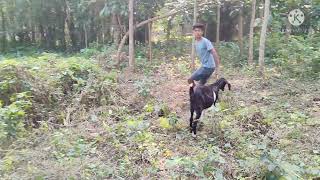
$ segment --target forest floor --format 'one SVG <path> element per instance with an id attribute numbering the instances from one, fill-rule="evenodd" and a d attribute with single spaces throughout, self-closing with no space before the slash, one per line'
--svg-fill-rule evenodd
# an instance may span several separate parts
<path id="1" fill-rule="evenodd" d="M 69 127 L 65 127 L 56 129 L 45 126 L 35 130 L 27 137 L 18 139 L 9 149 L 3 149 L 1 157 L 2 166 L 0 177 L 6 179 L 175 179 L 202 179 L 207 178 L 224 179 L 259 179 L 265 176 L 293 178 L 302 179 L 320 175 L 320 99 L 319 94 L 320 82 L 302 80 L 284 77 L 273 69 L 267 69 L 266 76 L 263 80 L 255 71 L 244 68 L 223 67 L 220 77 L 225 77 L 232 85 L 231 91 L 221 92 L 222 97 L 216 108 L 207 109 L 201 121 L 200 129 L 197 138 L 192 138 L 188 128 L 189 118 L 189 100 L 187 79 L 189 72 L 179 66 L 179 62 L 173 61 L 158 65 L 146 73 L 121 73 L 118 78 L 117 90 L 119 105 L 103 106 L 90 110 L 87 120 Z M 208 83 L 215 82 L 212 77 Z M 159 112 L 165 115 L 159 118 Z"/>

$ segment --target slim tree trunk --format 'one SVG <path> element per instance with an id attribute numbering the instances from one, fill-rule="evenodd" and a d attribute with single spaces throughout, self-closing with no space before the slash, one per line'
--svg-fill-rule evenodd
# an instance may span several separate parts
<path id="1" fill-rule="evenodd" d="M 149 39 L 149 31 L 148 27 L 149 29 L 149 24 L 147 24 L 144 29 L 144 44 L 148 44 L 149 40 L 148 37 Z"/>
<path id="2" fill-rule="evenodd" d="M 47 43 L 46 48 L 49 49 L 55 49 L 55 42 L 54 36 L 55 32 L 54 34 L 55 29 L 54 31 L 55 28 L 50 26 L 47 28 L 46 35 L 46 45 Z"/>
<path id="3" fill-rule="evenodd" d="M 40 45 L 41 47 L 45 47 L 45 40 L 46 42 L 45 38 L 45 34 L 44 29 L 42 24 L 39 25 L 40 39 Z"/>
<path id="4" fill-rule="evenodd" d="M 170 39 L 171 32 L 172 26 L 172 18 L 170 18 L 167 22 L 167 27 L 166 36 L 166 40 L 169 41 Z"/>
<path id="5" fill-rule="evenodd" d="M 220 13 L 221 15 L 220 11 L 221 7 L 220 5 L 220 1 L 216 2 L 218 3 L 217 8 L 217 19 L 216 34 L 216 43 L 218 44 L 220 41 Z"/>
<path id="6" fill-rule="evenodd" d="M 61 48 L 64 52 L 66 49 L 66 40 L 65 27 L 65 23 L 63 23 L 61 31 Z"/>
<path id="7" fill-rule="evenodd" d="M 134 0 L 129 0 L 129 66 L 130 70 L 134 71 L 135 62 L 134 55 L 134 19 L 133 19 L 134 14 L 133 10 L 134 11 L 133 7 L 134 5 Z"/>
<path id="8" fill-rule="evenodd" d="M 135 29 L 141 27 L 150 22 L 157 21 L 155 20 L 166 18 L 164 17 L 168 17 L 176 14 L 180 12 L 182 10 L 176 10 L 164 15 L 154 17 L 150 19 L 145 20 L 137 24 L 134 28 Z M 118 47 L 117 54 L 117 62 L 118 60 L 117 64 L 118 68 L 120 67 L 121 53 L 121 51 L 129 35 L 129 31 L 127 31 L 122 38 L 120 43 Z"/>
<path id="9" fill-rule="evenodd" d="M 193 36 L 192 45 L 191 60 L 191 64 L 192 72 L 195 68 L 195 39 Z M 193 24 L 196 24 L 197 20 L 197 0 L 194 0 L 194 13 Z"/>
<path id="10" fill-rule="evenodd" d="M 61 47 L 64 52 L 66 49 L 66 35 L 65 31 L 66 23 L 67 11 L 66 13 L 67 9 L 66 4 L 64 4 L 64 6 L 61 12 L 62 13 L 61 16 L 61 21 L 60 19 L 61 23 Z"/>
<path id="11" fill-rule="evenodd" d="M 265 47 L 266 35 L 267 31 L 267 27 L 270 11 L 269 6 L 270 8 L 270 0 L 265 0 L 264 11 L 264 15 L 263 22 L 262 26 L 260 39 L 259 54 L 259 71 L 262 76 L 264 73 L 264 63 Z"/>
<path id="12" fill-rule="evenodd" d="M 74 23 L 74 19 L 71 13 L 71 10 L 67 0 L 65 0 L 66 10 L 66 20 L 68 27 L 70 38 L 72 46 L 73 51 L 74 50 L 78 49 L 77 44 L 77 40 L 78 40 L 76 32 L 75 24 Z"/>
<path id="13" fill-rule="evenodd" d="M 120 30 L 118 20 L 118 15 L 114 13 L 112 15 L 112 27 L 111 25 L 112 31 L 111 30 L 113 37 L 113 42 L 117 45 L 119 44 L 120 32 Z"/>
<path id="14" fill-rule="evenodd" d="M 148 47 L 149 50 L 149 54 L 148 52 L 149 57 L 149 61 L 152 61 L 152 22 L 149 22 L 148 25 L 148 42 L 149 48 Z"/>
<path id="15" fill-rule="evenodd" d="M 252 4 L 251 17 L 250 25 L 249 40 L 249 45 L 248 60 L 248 64 L 251 65 L 253 64 L 253 46 L 254 30 L 255 15 L 256 9 L 256 0 L 252 0 Z"/>
<path id="16" fill-rule="evenodd" d="M 205 24 L 204 34 L 205 38 L 207 35 L 208 23 Z"/>
<path id="17" fill-rule="evenodd" d="M 242 57 L 243 53 L 243 9 L 242 5 L 241 5 L 239 13 L 238 22 L 238 37 L 240 52 L 240 57 Z"/>
<path id="18" fill-rule="evenodd" d="M 2 51 L 4 52 L 6 49 L 6 28 L 5 17 L 3 9 L 3 7 L 0 7 L 1 14 L 2 24 L 2 32 L 3 30 L 2 35 Z"/>
<path id="19" fill-rule="evenodd" d="M 32 30 L 31 39 L 32 43 L 36 43 L 36 26 L 32 25 Z"/>
<path id="20" fill-rule="evenodd" d="M 102 19 L 102 42 L 104 45 L 105 41 L 105 21 L 106 20 Z"/>
<path id="21" fill-rule="evenodd" d="M 85 23 L 83 27 L 84 29 L 84 37 L 85 43 L 85 47 L 88 48 L 88 37 L 86 24 Z"/>
<path id="22" fill-rule="evenodd" d="M 121 16 L 122 15 L 117 15 L 117 19 L 119 31 L 119 35 L 120 39 L 119 40 L 121 39 L 123 34 L 125 34 L 126 30 L 125 29 L 125 25 L 122 25 Z"/>
<path id="23" fill-rule="evenodd" d="M 285 39 L 287 43 L 288 41 L 291 33 L 292 27 L 292 26 L 286 17 L 286 26 Z"/>

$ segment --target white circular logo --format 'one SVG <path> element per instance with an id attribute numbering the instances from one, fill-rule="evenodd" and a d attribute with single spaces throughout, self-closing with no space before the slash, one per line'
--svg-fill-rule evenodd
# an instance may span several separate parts
<path id="1" fill-rule="evenodd" d="M 295 9 L 291 11 L 290 12 L 288 15 L 288 19 L 291 24 L 295 26 L 297 26 L 301 25 L 304 21 L 305 17 L 303 12 L 299 9 Z"/>

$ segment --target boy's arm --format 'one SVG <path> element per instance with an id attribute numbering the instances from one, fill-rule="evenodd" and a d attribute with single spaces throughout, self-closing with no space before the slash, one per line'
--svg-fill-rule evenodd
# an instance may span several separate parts
<path id="1" fill-rule="evenodd" d="M 216 66 L 216 73 L 214 74 L 218 74 L 219 73 L 220 59 L 218 54 L 215 49 L 214 47 L 211 51 L 212 55 L 213 55 Z"/>

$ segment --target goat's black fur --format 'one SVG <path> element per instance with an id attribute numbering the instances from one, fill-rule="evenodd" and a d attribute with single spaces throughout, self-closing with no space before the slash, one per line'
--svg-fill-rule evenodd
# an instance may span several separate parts
<path id="1" fill-rule="evenodd" d="M 190 87 L 189 93 L 190 97 L 190 110 L 191 114 L 190 121 L 190 126 L 191 132 L 193 132 L 195 136 L 196 134 L 196 129 L 198 121 L 201 116 L 203 110 L 208 108 L 212 106 L 213 105 L 215 106 L 217 101 L 219 97 L 219 93 L 218 95 L 220 88 L 223 92 L 225 87 L 227 85 L 228 85 L 228 89 L 231 90 L 231 86 L 229 82 L 225 79 L 221 78 L 214 83 L 207 86 L 203 85 L 195 85 L 194 81 L 192 85 L 194 86 Z M 194 112 L 196 112 L 196 116 L 195 120 L 193 120 L 193 116 Z"/>

